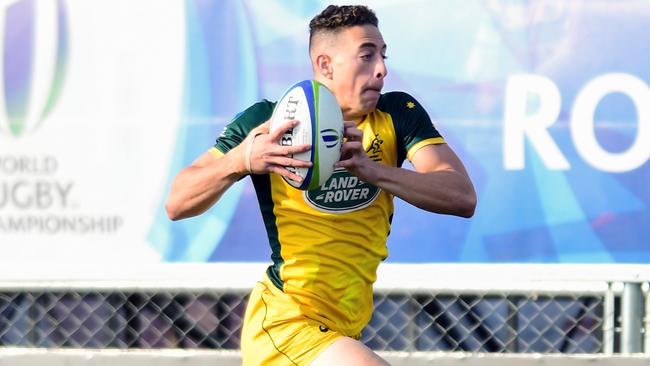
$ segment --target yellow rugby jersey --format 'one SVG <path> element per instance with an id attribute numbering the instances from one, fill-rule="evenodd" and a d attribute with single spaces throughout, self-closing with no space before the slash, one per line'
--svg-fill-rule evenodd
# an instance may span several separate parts
<path id="1" fill-rule="evenodd" d="M 358 336 L 371 317 L 373 308 L 372 284 L 376 281 L 376 268 L 388 255 L 386 244 L 393 212 L 393 196 L 343 170 L 337 170 L 324 185 L 314 191 L 301 191 L 290 186 L 277 174 L 256 175 L 252 176 L 272 252 L 272 264 L 267 270 L 268 277 L 275 286 L 293 297 L 303 308 L 305 315 L 349 336 Z M 375 110 L 363 118 L 357 125 L 363 132 L 363 145 L 371 159 L 382 164 L 398 167 L 421 147 L 445 142 L 433 125 L 425 110 L 408 93 L 392 92 L 381 95 Z M 265 100 L 247 109 L 228 124 L 211 151 L 217 156 L 221 156 L 244 140 L 248 132 L 271 117 L 275 103 Z"/>

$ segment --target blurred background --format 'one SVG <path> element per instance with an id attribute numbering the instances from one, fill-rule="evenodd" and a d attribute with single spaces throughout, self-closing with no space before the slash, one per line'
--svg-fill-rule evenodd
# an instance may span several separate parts
<path id="1" fill-rule="evenodd" d="M 331 2 L 288 0 L 83 1 L 69 0 L 3 0 L 0 4 L 0 266 L 12 280 L 86 279 L 101 267 L 103 279 L 123 278 L 122 266 L 151 266 L 173 263 L 201 269 L 201 263 L 218 262 L 246 279 L 246 263 L 254 266 L 269 262 L 270 250 L 250 178 L 239 181 L 214 207 L 201 216 L 176 223 L 168 220 L 163 207 L 172 177 L 213 145 L 226 124 L 239 112 L 260 99 L 277 100 L 292 83 L 312 77 L 308 51 L 308 21 Z M 540 264 L 568 265 L 568 277 L 580 276 L 582 265 L 610 265 L 592 271 L 604 285 L 595 301 L 575 295 L 558 305 L 576 319 L 596 319 L 596 340 L 573 349 L 577 352 L 604 352 L 607 332 L 607 301 L 613 301 L 611 311 L 619 308 L 623 292 L 611 286 L 622 264 L 635 265 L 631 279 L 649 278 L 646 265 L 650 260 L 650 65 L 649 1 L 538 1 L 510 0 L 360 1 L 375 10 L 386 43 L 388 75 L 383 91 L 402 90 L 412 94 L 428 111 L 437 128 L 464 162 L 477 190 L 479 202 L 475 216 L 470 220 L 426 213 L 397 199 L 389 245 L 389 265 L 450 265 L 447 276 L 465 265 L 510 264 L 523 271 Z M 6 327 L 0 329 L 2 344 L 35 345 L 66 343 L 46 338 L 7 335 L 38 322 L 27 315 L 36 302 L 45 301 L 42 320 L 66 295 L 46 299 L 17 290 L 0 301 Z M 488 306 L 492 315 L 502 306 L 530 311 L 530 301 L 522 305 L 502 294 L 496 302 L 466 300 L 465 309 Z M 493 332 L 498 352 L 513 351 L 511 333 Z M 126 291 L 117 309 L 153 298 Z M 79 304 L 110 303 L 115 300 L 84 298 L 85 290 L 74 288 Z M 567 338 L 571 327 L 557 334 L 540 336 L 527 344 Z M 459 341 L 437 349 L 482 350 Z M 404 349 L 392 339 L 374 344 L 381 349 Z M 189 306 L 200 301 L 171 296 L 169 302 Z M 244 291 L 233 300 L 241 312 Z M 127 272 L 134 278 L 149 277 L 142 271 Z M 451 318 L 453 323 L 467 314 L 462 309 Z M 621 320 L 612 314 L 611 333 Z M 505 271 L 503 277 L 515 277 L 522 272 Z M 648 291 L 640 284 L 635 299 Z M 450 301 L 459 302 L 459 293 L 452 291 Z M 213 299 L 207 309 L 223 304 Z M 435 293 L 417 311 L 430 305 Z M 611 267 L 612 282 L 605 277 Z M 541 346 L 530 352 L 548 351 Z"/>
<path id="2" fill-rule="evenodd" d="M 309 20 L 327 4 L 319 1 L 188 1 L 162 5 L 148 1 L 5 1 L 2 30 L 2 90 L 0 121 L 0 231 L 9 249 L 1 260 L 11 262 L 38 254 L 52 260 L 105 261 L 109 256 L 151 262 L 268 261 L 270 252 L 250 179 L 244 179 L 204 216 L 175 223 L 168 221 L 162 207 L 172 176 L 211 146 L 229 119 L 261 98 L 276 100 L 293 82 L 312 77 L 307 50 Z M 408 91 L 426 107 L 434 123 L 467 166 L 480 198 L 473 220 L 427 214 L 398 200 L 389 245 L 391 262 L 474 262 L 641 263 L 650 261 L 649 223 L 650 94 L 648 90 L 650 42 L 646 32 L 639 32 L 650 18 L 650 6 L 644 1 L 485 1 L 465 1 L 461 7 L 455 1 L 372 1 L 367 3 L 376 11 L 388 49 L 386 89 Z"/>

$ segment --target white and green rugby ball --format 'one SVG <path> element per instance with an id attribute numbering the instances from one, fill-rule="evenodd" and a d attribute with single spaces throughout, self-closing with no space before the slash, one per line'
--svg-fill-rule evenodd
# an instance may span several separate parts
<path id="1" fill-rule="evenodd" d="M 301 183 L 284 177 L 285 181 L 293 187 L 303 190 L 311 190 L 320 187 L 332 174 L 334 170 L 334 165 L 340 158 L 340 154 L 343 137 L 343 119 L 340 107 L 332 93 L 322 84 L 314 80 L 304 80 L 294 85 L 285 92 L 283 96 L 276 104 L 271 120 L 270 130 L 272 131 L 283 123 L 294 119 L 300 121 L 298 125 L 286 132 L 281 138 L 279 144 L 286 146 L 296 146 L 306 144 L 311 144 L 312 148 L 306 152 L 294 154 L 292 158 L 313 162 L 313 166 L 309 168 L 289 167 L 285 168 L 304 179 Z"/>

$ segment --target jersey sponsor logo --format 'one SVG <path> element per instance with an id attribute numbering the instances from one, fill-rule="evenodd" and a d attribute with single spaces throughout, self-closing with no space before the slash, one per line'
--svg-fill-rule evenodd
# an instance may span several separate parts
<path id="1" fill-rule="evenodd" d="M 378 196 L 380 191 L 378 187 L 363 181 L 359 179 L 343 169 L 337 169 L 333 174 L 322 186 L 317 189 L 309 191 L 305 191 L 303 194 L 305 201 L 312 207 L 322 212 L 335 213 L 346 213 L 362 209 L 368 206 L 375 201 Z"/>

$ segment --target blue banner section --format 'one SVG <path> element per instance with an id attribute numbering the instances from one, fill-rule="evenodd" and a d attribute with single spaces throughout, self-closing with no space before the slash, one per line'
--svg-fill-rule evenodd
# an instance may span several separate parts
<path id="1" fill-rule="evenodd" d="M 642 32 L 650 18 L 650 3 L 642 1 L 462 1 L 367 2 L 377 13 L 388 50 L 388 75 L 384 91 L 403 90 L 415 96 L 426 108 L 439 131 L 464 162 L 478 191 L 479 202 L 475 216 L 469 220 L 427 213 L 396 199 L 396 210 L 388 243 L 391 262 L 545 262 L 650 263 L 650 99 L 649 32 Z M 289 85 L 312 76 L 308 55 L 308 21 L 327 5 L 318 1 L 214 1 L 187 0 L 187 56 L 184 109 L 169 178 L 211 146 L 225 124 L 240 111 L 261 98 L 276 100 Z M 210 211 L 194 219 L 171 223 L 162 212 L 151 229 L 150 240 L 167 261 L 269 261 L 270 250 L 252 186 L 248 177 L 237 184 Z"/>

